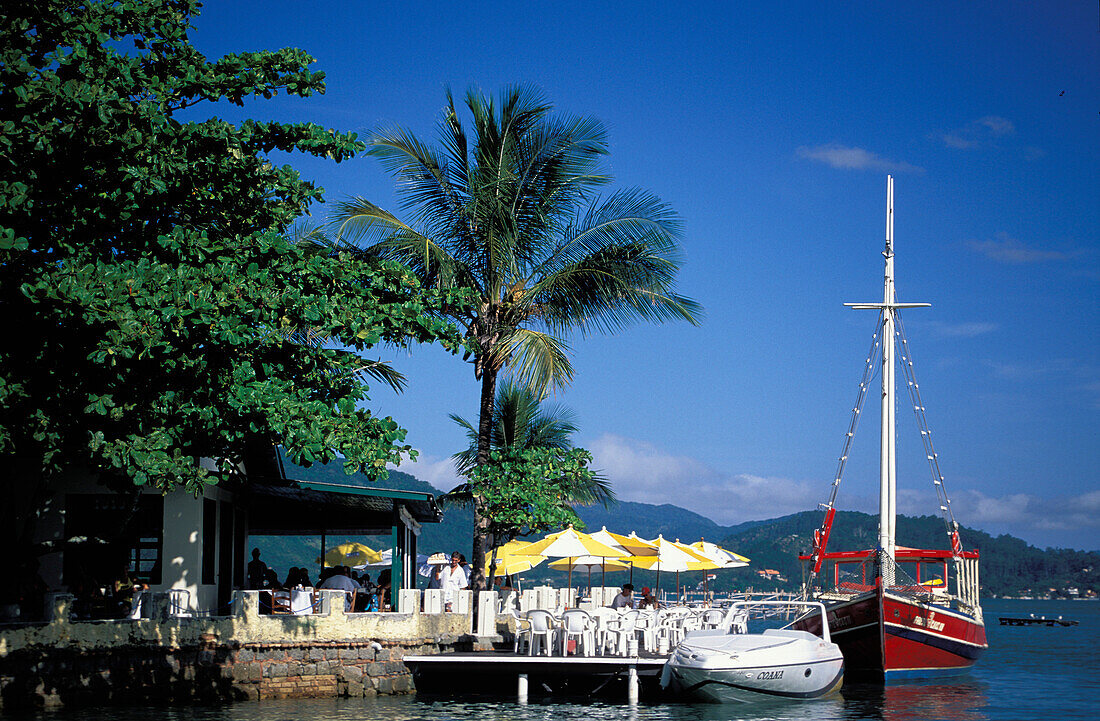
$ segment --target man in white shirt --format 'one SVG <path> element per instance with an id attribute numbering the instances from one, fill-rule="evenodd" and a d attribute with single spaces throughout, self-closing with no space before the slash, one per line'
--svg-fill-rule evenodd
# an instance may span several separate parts
<path id="1" fill-rule="evenodd" d="M 634 606 L 633 593 L 634 587 L 629 583 L 622 585 L 620 593 L 615 596 L 611 604 L 611 608 L 617 610 L 625 608 L 631 610 Z"/>
<path id="2" fill-rule="evenodd" d="M 468 584 L 468 575 L 466 569 L 461 566 L 461 555 L 457 551 L 452 553 L 449 565 L 442 568 L 440 572 L 440 586 L 443 590 L 444 612 L 451 612 L 453 608 L 453 603 L 456 597 L 456 591 L 466 588 Z"/>
<path id="3" fill-rule="evenodd" d="M 326 579 L 320 584 L 319 588 L 324 589 L 336 589 L 345 591 L 347 597 L 345 605 L 345 610 L 352 610 L 350 608 L 354 592 L 362 587 L 350 577 L 350 569 L 344 565 L 336 568 L 334 573 Z"/>

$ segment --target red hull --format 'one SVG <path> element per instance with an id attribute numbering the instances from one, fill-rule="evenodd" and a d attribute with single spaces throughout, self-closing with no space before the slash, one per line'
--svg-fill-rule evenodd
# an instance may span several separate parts
<path id="1" fill-rule="evenodd" d="M 859 676 L 886 677 L 958 672 L 970 668 L 987 647 L 984 624 L 976 619 L 953 609 L 934 605 L 875 589 L 849 600 L 830 605 L 828 614 L 832 641 L 838 644 L 845 658 L 846 672 Z M 820 634 L 820 620 L 811 616 L 797 622 L 794 627 Z"/>

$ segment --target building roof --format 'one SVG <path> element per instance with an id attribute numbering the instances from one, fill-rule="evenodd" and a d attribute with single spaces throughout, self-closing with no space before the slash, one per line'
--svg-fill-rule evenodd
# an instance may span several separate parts
<path id="1" fill-rule="evenodd" d="M 331 533 L 370 535 L 388 533 L 397 520 L 398 507 L 404 507 L 411 518 L 420 523 L 437 523 L 444 517 L 432 493 L 294 480 L 265 480 L 252 483 L 243 489 L 243 501 L 249 509 L 249 533 L 260 535 Z"/>

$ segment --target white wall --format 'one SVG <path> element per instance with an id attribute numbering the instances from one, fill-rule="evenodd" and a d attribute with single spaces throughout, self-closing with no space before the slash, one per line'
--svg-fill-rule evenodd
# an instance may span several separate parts
<path id="1" fill-rule="evenodd" d="M 221 500 L 231 500 L 233 494 L 216 487 L 207 487 L 200 499 L 185 491 L 175 491 L 164 496 L 163 531 L 161 553 L 161 583 L 150 587 L 150 591 L 166 591 L 170 589 L 186 589 L 190 594 L 190 604 L 193 609 L 213 609 L 216 603 L 217 589 L 217 574 L 214 584 L 202 584 L 202 557 L 203 497 L 217 500 L 218 522 L 214 527 L 220 529 L 220 515 L 223 510 Z M 53 541 L 59 544 L 65 541 L 65 511 L 66 495 L 73 493 L 111 493 L 87 473 L 74 473 L 56 483 L 52 496 L 44 503 L 35 532 L 35 542 Z M 40 573 L 50 591 L 68 590 L 62 584 L 63 562 L 61 551 L 44 554 L 40 560 Z M 218 561 L 220 548 L 216 543 L 214 548 L 216 574 L 221 572 Z M 232 544 L 233 538 L 217 540 Z"/>

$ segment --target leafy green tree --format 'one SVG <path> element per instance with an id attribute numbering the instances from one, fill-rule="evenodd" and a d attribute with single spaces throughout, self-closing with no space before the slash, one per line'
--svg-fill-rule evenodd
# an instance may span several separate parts
<path id="1" fill-rule="evenodd" d="M 517 447 L 521 449 L 543 447 L 564 450 L 573 449 L 572 437 L 577 431 L 574 411 L 561 405 L 548 405 L 529 387 L 509 377 L 499 385 L 494 405 L 491 426 L 491 448 Z M 583 505 L 598 503 L 608 506 L 615 501 L 614 492 L 605 479 L 595 474 L 590 483 L 578 485 L 571 493 L 573 503 Z M 476 466 L 478 430 L 469 420 L 452 413 L 449 418 L 466 430 L 470 446 L 452 457 L 460 474 L 468 474 Z M 447 495 L 453 500 L 469 501 L 473 499 L 463 495 L 464 487 L 460 486 Z"/>
<path id="2" fill-rule="evenodd" d="M 489 521 L 486 554 L 517 537 L 544 530 L 563 527 L 569 523 L 584 527 L 572 510 L 573 506 L 599 503 L 607 507 L 615 502 L 613 490 L 603 477 L 587 468 L 591 459 L 586 450 L 573 447 L 572 436 L 577 431 L 572 410 L 561 406 L 546 406 L 530 388 L 508 378 L 498 388 L 493 412 L 490 463 L 480 467 L 476 464 L 477 444 L 477 428 L 466 419 L 452 414 L 451 419 L 466 429 L 471 445 L 453 456 L 457 469 L 468 477 L 481 467 L 488 472 L 473 475 L 479 483 L 469 480 L 440 498 L 445 503 L 470 505 L 480 496 Z M 508 483 L 525 474 L 537 480 L 525 488 L 514 488 Z M 557 474 L 551 483 L 544 482 L 546 463 L 558 461 Z M 502 487 L 495 490 L 488 488 L 494 478 L 501 478 Z M 507 472 L 501 470 L 506 458 L 510 466 Z M 569 509 L 569 513 L 552 514 L 558 509 Z M 545 452 L 525 454 L 543 448 Z"/>
<path id="3" fill-rule="evenodd" d="M 296 464 L 342 458 L 345 469 L 379 476 L 410 451 L 396 422 L 364 411 L 363 360 L 355 353 L 379 342 L 443 341 L 454 350 L 462 339 L 440 316 L 450 299 L 438 288 L 426 293 L 413 273 L 398 265 L 288 242 L 287 228 L 322 193 L 289 166 L 275 166 L 267 155 L 274 151 L 307 153 L 340 162 L 365 147 L 355 137 L 307 123 L 183 121 L 180 112 L 197 104 L 285 94 L 306 97 L 324 90 L 323 75 L 307 68 L 314 60 L 300 49 L 239 53 L 210 62 L 189 43 L 187 34 L 199 4 L 190 0 L 93 1 L 9 0 L 0 7 L 0 315 L 8 332 L 0 353 L 0 452 L 7 476 L 2 514 L 5 549 L 28 538 L 31 520 L 54 478 L 73 469 L 88 469 L 117 486 L 193 489 L 238 475 L 239 464 L 279 442 Z M 342 345 L 325 347 L 294 341 L 304 329 L 313 329 Z M 200 457 L 217 459 L 214 469 L 200 467 Z"/>
<path id="4" fill-rule="evenodd" d="M 594 118 L 555 116 L 549 104 L 531 88 L 513 87 L 495 101 L 475 91 L 467 92 L 466 105 L 473 121 L 468 132 L 449 94 L 436 149 L 401 127 L 377 133 L 369 141 L 370 150 L 397 178 L 407 222 L 362 197 L 342 204 L 335 220 L 340 242 L 365 249 L 365 254 L 398 260 L 414 270 L 427 287 L 470 289 L 477 298 L 470 306 L 447 315 L 464 329 L 475 376 L 481 382 L 476 465 L 489 462 L 494 398 L 498 375 L 508 366 L 540 395 L 549 387 L 569 384 L 573 374 L 565 336 L 570 332 L 614 331 L 636 320 L 697 322 L 702 312 L 696 303 L 673 292 L 679 261 L 680 224 L 674 211 L 649 192 L 626 188 L 601 199 L 596 191 L 611 180 L 601 164 L 608 152 L 605 128 Z M 484 587 L 483 571 L 489 522 L 482 500 L 474 497 L 473 587 Z"/>
<path id="5" fill-rule="evenodd" d="M 471 468 L 467 487 L 491 522 L 488 527 L 492 540 L 486 553 L 516 537 L 565 527 L 568 523 L 583 529 L 583 524 L 573 508 L 577 488 L 593 485 L 595 473 L 588 467 L 592 457 L 585 449 L 569 448 L 507 446 L 490 450 L 489 461 Z M 496 556 L 491 554 L 490 574 L 495 572 Z"/>

